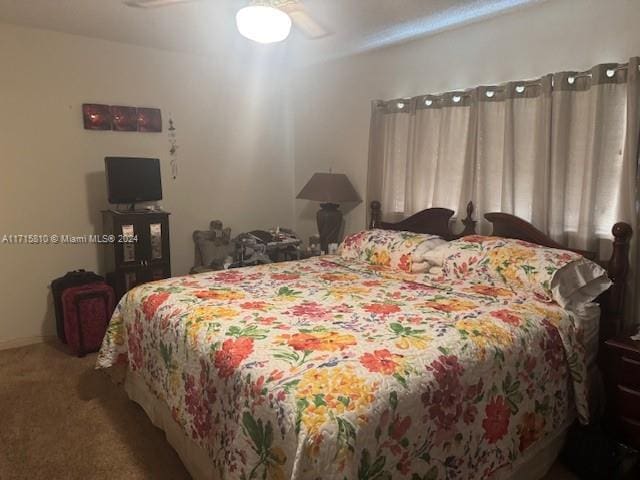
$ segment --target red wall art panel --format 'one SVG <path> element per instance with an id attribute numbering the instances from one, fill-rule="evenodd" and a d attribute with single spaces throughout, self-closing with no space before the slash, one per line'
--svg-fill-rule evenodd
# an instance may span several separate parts
<path id="1" fill-rule="evenodd" d="M 82 104 L 84 128 L 90 130 L 111 130 L 111 115 L 109 106 L 100 104 Z"/>
<path id="2" fill-rule="evenodd" d="M 162 124 L 161 113 L 160 109 L 152 108 L 138 108 L 137 125 L 138 123 L 138 131 L 143 132 L 162 132 Z"/>
<path id="3" fill-rule="evenodd" d="M 83 120 L 84 128 L 88 130 L 110 130 L 122 132 L 162 132 L 162 121 L 161 110 L 157 108 L 136 107 L 126 106 L 112 106 L 92 103 L 82 105 Z"/>
<path id="4" fill-rule="evenodd" d="M 116 131 L 137 131 L 137 110 L 135 107 L 119 106 L 111 106 L 110 108 L 112 119 L 112 129 Z"/>

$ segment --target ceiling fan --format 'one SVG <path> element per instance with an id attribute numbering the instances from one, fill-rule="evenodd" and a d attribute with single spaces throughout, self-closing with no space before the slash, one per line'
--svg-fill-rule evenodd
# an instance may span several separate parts
<path id="1" fill-rule="evenodd" d="M 310 15 L 300 0 L 250 0 L 244 8 L 240 9 L 236 17 L 236 21 L 241 34 L 260 43 L 270 43 L 283 40 L 287 37 L 292 24 L 310 39 L 317 39 L 327 36 L 331 33 L 326 29 Z M 131 7 L 144 8 L 155 8 L 196 1 L 199 0 L 124 0 L 123 3 Z M 258 32 L 252 36 L 252 30 L 262 30 L 270 28 L 274 32 Z"/>

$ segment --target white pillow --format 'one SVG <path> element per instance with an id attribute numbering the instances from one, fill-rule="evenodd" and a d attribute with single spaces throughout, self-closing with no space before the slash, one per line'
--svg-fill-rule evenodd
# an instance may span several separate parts
<path id="1" fill-rule="evenodd" d="M 609 288 L 612 284 L 605 270 L 596 263 L 584 258 L 582 258 L 566 265 L 557 271 L 554 275 L 551 281 L 551 291 L 556 302 L 563 307 L 569 309 L 574 309 L 592 301 Z"/>
<path id="2" fill-rule="evenodd" d="M 423 253 L 421 257 L 423 261 L 429 262 L 431 265 L 441 267 L 443 266 L 444 260 L 448 252 L 448 242 L 443 240 L 439 245 L 432 249 Z"/>
<path id="3" fill-rule="evenodd" d="M 416 248 L 412 256 L 415 262 L 420 262 L 425 261 L 425 256 L 435 249 L 439 247 L 448 243 L 447 241 L 441 238 L 435 236 L 423 242 Z"/>
<path id="4" fill-rule="evenodd" d="M 411 266 L 411 272 L 414 273 L 423 273 L 427 271 L 428 271 L 431 266 L 431 264 L 425 261 L 426 262 L 413 262 Z"/>

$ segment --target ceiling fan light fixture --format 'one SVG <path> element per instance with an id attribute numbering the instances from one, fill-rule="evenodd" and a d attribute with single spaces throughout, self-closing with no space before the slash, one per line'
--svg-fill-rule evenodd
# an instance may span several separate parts
<path id="1" fill-rule="evenodd" d="M 241 8 L 236 15 L 236 23 L 240 34 L 247 38 L 256 42 L 265 44 L 278 42 L 286 39 L 290 33 L 292 22 L 288 14 L 283 11 L 273 7 L 260 5 L 254 5 Z"/>

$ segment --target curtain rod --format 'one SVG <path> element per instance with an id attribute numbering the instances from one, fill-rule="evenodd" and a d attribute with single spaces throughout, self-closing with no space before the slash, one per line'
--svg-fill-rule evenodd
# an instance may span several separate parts
<path id="1" fill-rule="evenodd" d="M 426 97 L 437 97 L 434 101 L 440 100 L 443 96 L 448 95 L 464 98 L 470 97 L 478 87 L 468 89 L 447 91 L 437 94 L 431 94 L 419 95 L 415 97 L 407 97 L 400 99 L 394 99 L 386 101 L 382 101 L 382 103 L 391 102 L 411 102 L 413 98 Z M 520 81 L 515 81 L 505 82 L 510 84 L 517 83 L 516 88 L 520 87 L 543 86 L 542 82 L 538 80 L 524 80 Z M 588 70 L 576 73 L 570 76 L 574 79 L 578 78 L 593 77 L 592 70 L 597 67 L 603 65 L 608 65 L 606 62 L 595 66 Z M 506 90 L 508 86 L 505 83 L 494 86 L 483 86 L 495 92 L 500 92 Z M 622 64 L 618 64 L 606 69 L 615 71 L 627 70 L 629 66 L 629 62 Z M 551 81 L 553 87 L 553 77 L 560 73 L 569 73 L 567 72 L 557 72 L 551 75 Z"/>

